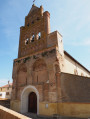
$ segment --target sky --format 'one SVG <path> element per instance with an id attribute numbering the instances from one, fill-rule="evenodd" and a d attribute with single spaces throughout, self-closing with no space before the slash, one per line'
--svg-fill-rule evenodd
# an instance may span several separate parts
<path id="1" fill-rule="evenodd" d="M 49 11 L 50 13 L 51 32 L 57 30 L 62 34 L 63 38 L 64 50 L 65 50 L 77 60 L 82 64 L 89 70 L 90 70 L 90 0 L 36 0 L 35 3 L 35 5 L 39 7 L 42 5 L 43 5 L 44 11 Z M 11 82 L 12 82 L 12 76 L 13 64 L 13 60 L 17 58 L 18 54 L 19 39 L 20 31 L 20 27 L 25 25 L 24 24 L 25 20 L 25 16 L 27 16 L 32 6 L 33 2 L 33 0 L 0 0 L 0 86 L 7 84 L 8 80 Z"/>

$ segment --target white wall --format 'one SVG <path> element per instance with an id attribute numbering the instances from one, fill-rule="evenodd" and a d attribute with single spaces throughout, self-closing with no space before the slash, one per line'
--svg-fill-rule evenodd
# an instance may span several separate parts
<path id="1" fill-rule="evenodd" d="M 0 92 L 0 94 L 3 96 L 0 96 L 0 98 L 5 98 L 6 96 L 6 92 Z"/>
<path id="2" fill-rule="evenodd" d="M 0 87 L 0 94 L 2 94 L 2 96 L 0 96 L 0 98 L 4 98 L 11 99 L 11 97 L 12 87 L 7 88 L 9 87 Z M 10 95 L 6 95 L 7 91 L 9 94 Z"/>
<path id="3" fill-rule="evenodd" d="M 68 56 L 65 54 L 64 53 L 65 62 L 65 66 L 64 70 L 61 71 L 63 72 L 73 74 L 74 74 L 74 70 L 76 69 L 78 73 L 78 75 L 82 76 L 81 75 L 81 73 L 83 73 L 85 77 L 90 77 L 90 73 L 87 71 L 82 67 L 74 61 Z"/>

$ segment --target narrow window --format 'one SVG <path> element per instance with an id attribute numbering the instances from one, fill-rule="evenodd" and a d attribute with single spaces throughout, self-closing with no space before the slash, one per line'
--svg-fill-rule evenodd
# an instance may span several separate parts
<path id="1" fill-rule="evenodd" d="M 29 23 L 27 25 L 29 28 Z"/>
<path id="2" fill-rule="evenodd" d="M 38 39 L 41 39 L 41 32 L 39 32 L 38 35 Z"/>
<path id="3" fill-rule="evenodd" d="M 29 39 L 27 38 L 25 41 L 25 45 L 27 45 L 29 43 Z"/>
<path id="4" fill-rule="evenodd" d="M 6 92 L 6 95 L 9 95 L 9 92 Z"/>
<path id="5" fill-rule="evenodd" d="M 34 34 L 32 37 L 31 43 L 32 42 L 34 42 L 35 36 Z"/>

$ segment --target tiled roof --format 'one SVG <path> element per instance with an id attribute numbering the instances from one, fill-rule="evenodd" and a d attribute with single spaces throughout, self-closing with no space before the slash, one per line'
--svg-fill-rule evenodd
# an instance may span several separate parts
<path id="1" fill-rule="evenodd" d="M 1 87 L 0 88 L 5 88 L 9 87 L 9 85 L 11 86 L 12 86 L 12 83 L 9 83 L 9 84 L 8 86 L 8 84 Z"/>

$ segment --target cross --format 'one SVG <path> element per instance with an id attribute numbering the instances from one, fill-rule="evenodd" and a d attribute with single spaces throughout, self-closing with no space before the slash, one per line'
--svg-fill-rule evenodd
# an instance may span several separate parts
<path id="1" fill-rule="evenodd" d="M 35 1 L 36 0 L 33 0 L 33 5 Z"/>

